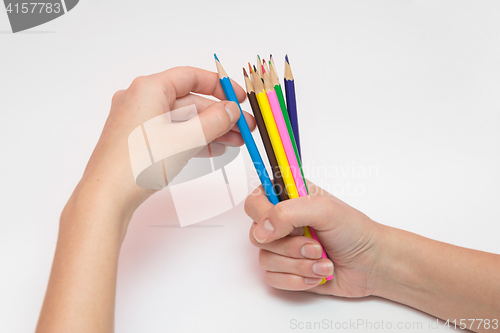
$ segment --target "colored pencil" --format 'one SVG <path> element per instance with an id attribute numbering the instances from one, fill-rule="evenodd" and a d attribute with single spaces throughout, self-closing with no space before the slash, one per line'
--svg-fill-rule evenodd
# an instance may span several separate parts
<path id="1" fill-rule="evenodd" d="M 255 117 L 258 129 L 262 139 L 267 156 L 273 172 L 274 178 L 275 184 L 274 182 L 275 191 L 279 197 L 280 201 L 287 200 L 288 196 L 286 192 L 284 182 L 275 156 L 273 150 L 265 124 L 258 103 L 253 85 L 244 67 L 243 72 L 244 76 L 248 99 Z M 251 65 L 249 63 L 250 73 L 252 73 L 251 69 Z"/>
<path id="2" fill-rule="evenodd" d="M 227 100 L 235 102 L 238 106 L 240 110 L 240 116 L 237 122 L 237 125 L 245 143 L 253 163 L 264 189 L 266 195 L 268 199 L 272 204 L 276 205 L 279 201 L 262 159 L 257 148 L 239 103 L 229 78 L 216 55 L 214 55 L 220 82 Z"/>
<path id="3" fill-rule="evenodd" d="M 276 77 L 278 77 L 278 75 L 276 71 L 276 67 L 274 61 L 274 57 L 273 59 L 272 54 L 270 54 L 270 70 L 275 72 Z M 271 68 L 272 67 L 274 68 Z"/>
<path id="4" fill-rule="evenodd" d="M 283 96 L 282 90 L 277 76 L 277 72 L 272 61 L 270 61 L 270 71 L 269 69 L 271 84 L 273 86 L 277 96 L 281 110 L 282 117 L 286 125 L 286 131 L 289 137 L 291 144 L 293 147 L 293 154 L 300 170 L 300 175 L 303 181 L 304 185 L 307 195 L 309 194 L 302 168 L 301 160 L 298 152 L 290 122 L 289 117 Z M 319 243 L 319 240 L 313 228 L 310 228 L 310 232 L 313 239 L 317 240 Z M 322 257 L 327 257 L 326 252 L 323 247 Z M 332 276 L 326 278 L 326 280 L 330 280 L 334 277 Z M 287 155 L 288 158 L 288 152 Z"/>
<path id="5" fill-rule="evenodd" d="M 300 158 L 301 158 L 301 153 L 299 132 L 297 111 L 295 90 L 294 79 L 292 73 L 288 57 L 286 54 L 285 59 L 285 66 L 284 83 L 286 95 L 287 107 L 288 112 L 290 119 L 291 126 L 295 137 L 297 147 Z"/>
<path id="6" fill-rule="evenodd" d="M 258 76 L 262 77 L 262 71 L 261 60 L 259 55 L 257 55 L 257 68 L 256 73 L 257 71 Z"/>
<path id="7" fill-rule="evenodd" d="M 305 181 L 300 170 L 290 137 L 275 90 L 271 84 L 271 81 L 268 73 L 270 72 L 266 62 L 264 60 L 263 64 L 265 72 L 263 73 L 264 87 L 278 131 L 293 177 L 299 197 L 303 197 L 308 195 L 305 185 Z M 304 229 L 304 235 L 319 241 L 313 229 L 306 226 Z M 322 256 L 326 257 L 326 253 L 323 248 Z M 326 279 L 323 279 L 322 283 L 326 282 Z"/>
<path id="8" fill-rule="evenodd" d="M 302 169 L 301 160 L 298 151 L 295 139 L 291 125 L 283 93 L 279 80 L 276 69 L 271 60 L 270 65 L 270 73 L 271 85 L 273 86 L 277 96 L 283 116 L 289 135 L 299 167 L 301 171 L 302 177 L 305 179 Z M 306 189 L 307 191 L 307 184 L 305 184 Z"/>
<path id="9" fill-rule="evenodd" d="M 276 93 L 275 89 L 272 87 L 270 78 L 268 73 L 271 72 L 264 61 L 265 74 L 264 72 L 264 87 L 279 134 L 282 144 L 284 148 L 289 165 L 294 179 L 299 196 L 307 196 L 308 194 L 305 187 L 304 182 L 291 141 L 288 131 Z"/>
<path id="10" fill-rule="evenodd" d="M 260 78 L 258 77 L 256 72 L 253 72 L 254 80 L 253 80 L 256 96 L 266 128 L 268 132 L 272 147 L 278 163 L 285 184 L 285 188 L 290 199 L 299 197 L 297 190 L 284 149 L 272 112 L 266 93 L 265 93 L 263 84 Z"/>

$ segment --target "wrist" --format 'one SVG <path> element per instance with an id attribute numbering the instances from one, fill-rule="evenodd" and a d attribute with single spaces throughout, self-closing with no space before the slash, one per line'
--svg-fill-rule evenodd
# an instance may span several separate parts
<path id="1" fill-rule="evenodd" d="M 90 203 L 108 207 L 110 209 L 114 209 L 131 216 L 138 207 L 153 194 L 158 190 L 145 189 L 136 185 L 132 178 L 128 174 L 124 175 L 118 171 L 116 173 L 104 172 L 86 172 L 78 184 L 72 196 L 85 203 Z"/>
<path id="2" fill-rule="evenodd" d="M 134 202 L 123 195 L 119 195 L 111 188 L 105 185 L 103 186 L 97 182 L 92 182 L 82 179 L 70 197 L 62 212 L 60 220 L 60 230 L 78 229 L 84 237 L 87 231 L 93 232 L 94 231 L 102 232 L 113 236 L 117 236 L 120 244 L 124 238 L 130 221 L 135 210 L 141 204 L 138 202 Z"/>
<path id="3" fill-rule="evenodd" d="M 403 302 L 406 297 L 416 297 L 422 290 L 419 291 L 419 277 L 416 273 L 416 267 L 418 264 L 415 254 L 420 253 L 422 249 L 418 244 L 421 237 L 406 231 L 379 224 L 380 228 L 379 241 L 379 255 L 374 266 L 373 295 L 399 302 Z"/>

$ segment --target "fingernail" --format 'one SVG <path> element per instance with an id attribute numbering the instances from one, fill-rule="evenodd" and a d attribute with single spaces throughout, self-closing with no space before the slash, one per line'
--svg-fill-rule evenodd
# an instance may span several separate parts
<path id="1" fill-rule="evenodd" d="M 332 262 L 328 261 L 320 261 L 322 262 L 317 262 L 312 266 L 312 270 L 315 274 L 325 276 L 329 276 L 333 274 L 334 267 L 333 266 Z"/>
<path id="2" fill-rule="evenodd" d="M 234 118 L 233 112 L 229 106 L 231 104 L 227 103 L 229 104 L 226 104 L 225 109 L 228 114 L 230 118 L 231 123 L 232 122 Z M 232 104 L 237 104 L 233 102 L 232 102 Z"/>
<path id="3" fill-rule="evenodd" d="M 311 285 L 319 284 L 322 280 L 322 278 L 304 278 L 306 284 Z"/>
<path id="4" fill-rule="evenodd" d="M 262 243 L 274 232 L 274 228 L 268 218 L 263 223 L 258 225 L 254 230 L 253 234 L 255 239 L 260 243 Z"/>
<path id="5" fill-rule="evenodd" d="M 316 244 L 306 244 L 300 249 L 300 253 L 304 258 L 313 259 L 317 259 L 321 258 L 322 253 L 322 249 L 320 245 Z"/>

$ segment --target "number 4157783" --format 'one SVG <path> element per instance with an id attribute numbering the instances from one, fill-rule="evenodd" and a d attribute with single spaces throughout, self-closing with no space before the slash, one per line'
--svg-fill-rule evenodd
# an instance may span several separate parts
<path id="1" fill-rule="evenodd" d="M 445 327 L 450 328 L 471 329 L 471 330 L 476 329 L 481 329 L 481 327 L 484 329 L 492 329 L 496 330 L 499 326 L 499 322 L 498 319 L 460 319 L 459 323 L 457 323 L 457 320 L 452 320 L 454 321 L 447 320 L 444 325 Z"/>
<path id="2" fill-rule="evenodd" d="M 9 3 L 6 9 L 9 14 L 13 12 L 18 13 L 46 13 L 48 14 L 55 13 L 57 14 L 61 12 L 61 3 L 17 3 L 15 4 Z"/>

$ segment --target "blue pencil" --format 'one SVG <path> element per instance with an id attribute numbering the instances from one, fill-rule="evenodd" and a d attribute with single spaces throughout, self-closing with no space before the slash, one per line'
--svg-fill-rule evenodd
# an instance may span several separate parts
<path id="1" fill-rule="evenodd" d="M 241 114 L 237 122 L 238 127 L 249 152 L 251 158 L 257 173 L 263 186 L 266 195 L 269 201 L 275 206 L 279 201 L 262 159 L 258 150 L 240 106 L 229 78 L 221 65 L 219 60 L 214 53 L 217 68 L 221 85 L 226 96 L 227 100 L 235 102 L 239 106 Z"/>
<path id="2" fill-rule="evenodd" d="M 297 113 L 296 100 L 294 80 L 291 70 L 288 58 L 289 57 L 285 56 L 285 68 L 284 83 L 286 94 L 287 109 L 289 114 L 290 122 L 296 142 L 297 148 L 299 154 L 299 158 L 301 158 L 301 152 Z"/>

